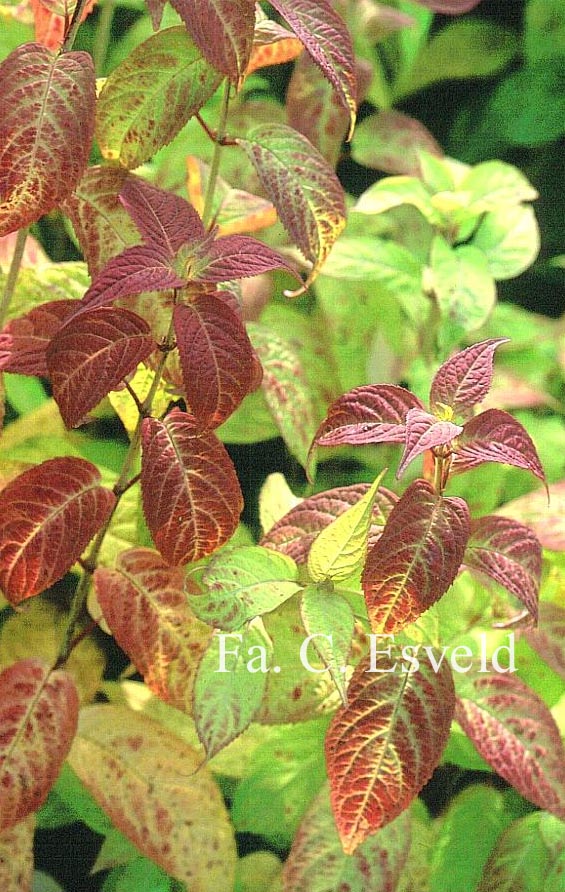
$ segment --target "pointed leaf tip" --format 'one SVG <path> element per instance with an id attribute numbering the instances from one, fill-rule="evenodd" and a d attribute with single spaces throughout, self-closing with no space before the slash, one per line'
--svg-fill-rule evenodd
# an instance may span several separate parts
<path id="1" fill-rule="evenodd" d="M 451 409 L 454 415 L 470 416 L 474 406 L 486 397 L 492 383 L 494 351 L 501 345 L 509 342 L 509 338 L 496 338 L 475 344 L 455 354 L 442 365 L 433 379 L 430 392 L 430 404 L 433 412 L 440 414 L 447 408 Z"/>
<path id="2" fill-rule="evenodd" d="M 440 421 L 437 417 L 418 408 L 408 410 L 406 417 L 406 445 L 395 476 L 399 479 L 408 465 L 418 456 L 430 449 L 448 444 L 462 432 L 463 428 L 449 421 Z"/>

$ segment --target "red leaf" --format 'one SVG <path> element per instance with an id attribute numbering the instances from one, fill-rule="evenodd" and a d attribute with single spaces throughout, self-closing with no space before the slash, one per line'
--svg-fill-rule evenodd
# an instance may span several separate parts
<path id="1" fill-rule="evenodd" d="M 120 193 L 120 200 L 137 226 L 145 243 L 172 259 L 182 245 L 196 243 L 203 240 L 206 235 L 202 222 L 196 211 L 185 199 L 170 192 L 160 189 L 137 177 L 130 176 L 125 182 Z"/>
<path id="2" fill-rule="evenodd" d="M 206 253 L 203 266 L 199 266 L 198 274 L 194 278 L 213 283 L 224 282 L 230 279 L 255 276 L 261 273 L 275 269 L 284 269 L 298 278 L 296 271 L 279 253 L 253 238 L 248 236 L 230 235 L 218 239 L 211 244 Z"/>
<path id="3" fill-rule="evenodd" d="M 0 725 L 2 732 L 0 739 L 0 831 L 11 827 L 40 807 L 57 778 L 69 750 L 76 731 L 79 705 L 77 690 L 70 676 L 65 671 L 53 671 L 38 659 L 24 659 L 10 666 L 0 674 L 0 687 L 2 694 L 0 709 Z"/>
<path id="4" fill-rule="evenodd" d="M 522 633 L 529 644 L 555 672 L 565 678 L 565 608 L 549 602 L 541 602 L 539 607 L 538 627 L 534 629 L 525 629 Z"/>
<path id="5" fill-rule="evenodd" d="M 368 657 L 355 670 L 348 689 L 348 706 L 340 709 L 332 721 L 326 736 L 326 759 L 331 788 L 332 807 L 344 849 L 349 855 L 370 834 L 390 822 L 407 808 L 430 777 L 438 762 L 448 739 L 454 708 L 455 697 L 451 672 L 448 664 L 444 662 L 434 672 L 429 662 L 421 661 L 416 671 L 408 673 L 394 670 L 394 659 L 377 653 L 372 664 Z"/>
<path id="6" fill-rule="evenodd" d="M 523 603 L 533 617 L 537 621 L 539 588 L 541 579 L 542 559 L 541 545 L 532 530 L 520 523 L 505 517 L 495 516 L 487 516 L 471 522 L 471 534 L 464 556 L 464 563 L 468 568 L 485 574 L 504 587 Z"/>
<path id="7" fill-rule="evenodd" d="M 468 12 L 479 4 L 482 0 L 416 0 L 416 1 L 434 11 L 443 14 L 447 14 L 456 15 Z"/>
<path id="8" fill-rule="evenodd" d="M 27 375 L 47 377 L 48 373 L 46 358 L 46 352 L 48 344 L 61 325 L 80 305 L 74 300 L 47 301 L 24 315 L 8 322 L 0 336 L 0 370 Z"/>
<path id="9" fill-rule="evenodd" d="M 319 428 L 312 445 L 333 446 L 348 444 L 359 445 L 382 442 L 403 443 L 405 438 L 405 419 L 408 411 L 414 408 L 423 409 L 423 405 L 417 397 L 409 391 L 395 385 L 365 385 L 355 388 L 337 399 L 329 408 L 327 417 Z"/>
<path id="10" fill-rule="evenodd" d="M 0 82 L 2 86 L 2 112 L 0 120 L 0 236 L 25 227 L 56 207 L 72 190 L 79 180 L 88 161 L 94 128 L 95 80 L 91 55 L 84 52 L 73 52 L 55 55 L 39 44 L 30 43 L 19 46 L 0 65 Z"/>
<path id="11" fill-rule="evenodd" d="M 174 310 L 174 324 L 186 395 L 192 413 L 203 428 L 214 428 L 220 425 L 233 413 L 244 397 L 258 386 L 256 359 L 254 351 L 243 324 L 227 304 L 218 299 L 213 295 L 203 294 L 196 296 L 189 305 L 177 305 Z"/>
<path id="12" fill-rule="evenodd" d="M 0 586 L 8 599 L 13 605 L 42 591 L 62 577 L 72 566 L 92 538 L 108 518 L 115 503 L 114 494 L 100 485 L 100 474 L 95 466 L 80 458 L 67 457 L 48 460 L 26 471 L 10 482 L 2 491 L 2 513 L 0 517 Z"/>
<path id="13" fill-rule="evenodd" d="M 82 303 L 90 309 L 108 304 L 117 299 L 139 295 L 145 291 L 163 291 L 182 287 L 186 285 L 186 280 L 180 277 L 170 266 L 170 259 L 163 249 L 143 246 L 134 246 L 126 249 L 119 255 L 110 259 L 83 297 Z"/>
<path id="14" fill-rule="evenodd" d="M 62 327 L 52 340 L 47 350 L 47 363 L 54 396 L 66 425 L 73 428 L 112 390 L 116 389 L 122 380 L 137 368 L 138 364 L 146 359 L 155 347 L 148 325 L 141 317 L 126 309 L 110 307 L 99 307 L 78 314 Z"/>
<path id="15" fill-rule="evenodd" d="M 251 54 L 255 22 L 255 7 L 254 0 L 199 0 L 198 4 L 191 0 L 173 0 L 172 6 L 179 13 L 194 41 L 204 56 L 213 67 L 224 74 L 234 83 L 239 84 L 244 77 Z"/>
<path id="16" fill-rule="evenodd" d="M 232 536 L 237 526 L 243 503 L 237 475 L 226 450 L 213 432 L 201 432 L 193 416 L 174 408 L 162 422 L 150 417 L 144 421 L 142 435 L 143 454 L 141 480 L 144 511 L 148 525 L 156 545 L 166 561 L 175 566 L 197 560 L 215 551 Z"/>
<path id="17" fill-rule="evenodd" d="M 565 750 L 556 724 L 547 706 L 530 688 L 513 675 L 497 674 L 474 679 L 473 684 L 476 695 L 474 699 L 458 699 L 455 717 L 482 757 L 523 796 L 561 819 L 565 819 Z"/>
<path id="18" fill-rule="evenodd" d="M 511 465 L 529 471 L 545 483 L 545 475 L 535 447 L 528 433 L 520 423 L 506 412 L 496 409 L 490 409 L 481 413 L 466 423 L 454 451 L 452 466 L 452 472 L 459 473 L 478 466 L 486 462 L 495 462 Z"/>
<path id="19" fill-rule="evenodd" d="M 352 135 L 356 117 L 356 86 L 354 56 L 350 36 L 342 19 L 327 0 L 272 0 L 271 4 L 283 17 L 303 44 L 310 55 L 336 90 L 341 103 L 348 113 L 350 121 L 349 139 Z"/>
<path id="20" fill-rule="evenodd" d="M 491 386 L 493 371 L 493 359 L 496 348 L 500 345 L 508 342 L 508 338 L 496 338 L 475 344 L 454 355 L 441 366 L 433 380 L 430 392 L 430 403 L 432 410 L 437 413 L 445 412 L 445 407 L 451 408 L 453 413 L 468 417 L 472 412 L 473 407 L 485 398 Z"/>
<path id="21" fill-rule="evenodd" d="M 300 564 L 307 561 L 310 546 L 319 533 L 364 496 L 370 487 L 369 483 L 360 483 L 328 490 L 309 497 L 293 508 L 273 526 L 259 543 L 287 555 Z M 369 544 L 373 544 L 381 534 L 385 522 L 397 500 L 397 495 L 381 486 L 378 492 L 373 514 L 374 524 L 369 537 Z"/>
<path id="22" fill-rule="evenodd" d="M 161 556 L 152 550 L 140 547 L 127 550 L 118 556 L 115 569 L 98 568 L 94 575 L 97 597 L 105 619 L 118 644 L 129 656 L 150 690 L 167 703 L 186 712 L 191 712 L 193 680 L 200 658 L 206 649 L 211 633 L 210 628 L 196 618 L 188 607 L 183 572 L 167 565 Z"/>
<path id="23" fill-rule="evenodd" d="M 470 531 L 468 507 L 462 499 L 438 497 L 430 484 L 422 480 L 415 480 L 393 508 L 381 537 L 369 553 L 363 574 L 362 581 L 371 627 L 375 633 L 394 633 L 415 620 L 444 594 L 453 582 L 461 565 Z"/>
<path id="24" fill-rule="evenodd" d="M 450 443 L 464 428 L 447 421 L 439 421 L 437 417 L 419 408 L 415 408 L 408 411 L 406 417 L 406 444 L 396 475 L 398 479 L 412 460 L 426 451 L 430 449 Z"/>

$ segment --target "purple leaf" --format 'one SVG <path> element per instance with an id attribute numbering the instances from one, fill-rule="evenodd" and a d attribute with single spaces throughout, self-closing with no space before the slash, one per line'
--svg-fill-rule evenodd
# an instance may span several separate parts
<path id="1" fill-rule="evenodd" d="M 442 412 L 446 407 L 452 409 L 453 413 L 468 417 L 474 406 L 486 397 L 492 382 L 494 352 L 499 345 L 508 342 L 509 338 L 496 338 L 475 344 L 459 352 L 446 361 L 440 368 L 433 379 L 430 392 L 430 403 L 432 411 L 436 413 Z"/>
<path id="2" fill-rule="evenodd" d="M 534 629 L 527 629 L 522 632 L 528 643 L 556 673 L 565 678 L 565 608 L 549 602 L 541 602 L 539 607 L 538 627 Z"/>
<path id="3" fill-rule="evenodd" d="M 490 409 L 480 414 L 466 423 L 454 451 L 452 466 L 452 473 L 460 473 L 488 462 L 497 462 L 528 470 L 545 483 L 545 475 L 535 447 L 525 428 L 508 413 L 497 409 Z"/>
<path id="4" fill-rule="evenodd" d="M 541 578 L 542 558 L 541 546 L 534 533 L 526 526 L 509 518 L 497 516 L 486 516 L 472 522 L 471 532 L 464 558 L 464 563 L 468 568 L 485 574 L 504 587 L 524 604 L 532 616 L 537 620 L 539 587 Z"/>
<path id="5" fill-rule="evenodd" d="M 211 244 L 206 253 L 205 265 L 199 265 L 198 272 L 193 278 L 213 283 L 224 282 L 234 278 L 251 277 L 275 269 L 285 269 L 293 275 L 298 278 L 296 271 L 279 253 L 253 238 L 248 236 L 231 235 L 219 238 Z"/>
<path id="6" fill-rule="evenodd" d="M 406 418 L 406 443 L 404 452 L 395 477 L 399 479 L 410 462 L 419 455 L 432 448 L 445 445 L 449 443 L 460 434 L 463 428 L 448 421 L 440 421 L 433 415 L 419 408 L 409 409 Z"/>
<path id="7" fill-rule="evenodd" d="M 207 234 L 196 211 L 185 199 L 170 192 L 162 190 L 137 177 L 130 176 L 126 181 L 120 193 L 120 200 L 137 226 L 145 243 L 149 246 L 162 251 L 164 255 L 172 259 L 182 245 L 202 241 Z"/>
<path id="8" fill-rule="evenodd" d="M 0 334 L 0 370 L 20 374 L 47 377 L 46 350 L 51 339 L 61 325 L 81 305 L 74 300 L 47 301 L 24 315 L 10 321 Z"/>
<path id="9" fill-rule="evenodd" d="M 197 0 L 173 0 L 172 5 L 181 17 L 194 41 L 207 61 L 217 70 L 224 74 L 234 83 L 239 84 L 244 78 L 252 50 L 255 21 L 255 5 L 253 0 Z"/>
<path id="10" fill-rule="evenodd" d="M 482 0 L 415 0 L 419 3 L 438 13 L 449 15 L 456 15 L 468 12 L 479 4 Z"/>
<path id="11" fill-rule="evenodd" d="M 85 294 L 81 303 L 90 309 L 108 304 L 119 298 L 135 296 L 147 291 L 160 291 L 184 287 L 187 283 L 169 266 L 170 260 L 163 249 L 141 246 L 132 246 L 110 260 Z"/>

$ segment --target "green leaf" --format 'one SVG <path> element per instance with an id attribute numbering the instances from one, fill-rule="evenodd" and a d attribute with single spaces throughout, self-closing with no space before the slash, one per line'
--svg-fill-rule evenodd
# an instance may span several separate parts
<path id="1" fill-rule="evenodd" d="M 210 561 L 202 577 L 206 592 L 190 598 L 190 605 L 196 615 L 205 622 L 226 631 L 238 630 L 250 619 L 273 610 L 299 590 L 296 564 L 290 558 L 258 546 L 226 547 Z"/>
<path id="2" fill-rule="evenodd" d="M 157 32 L 135 49 L 129 57 L 114 70 L 105 83 L 97 103 L 96 135 L 102 154 L 107 160 L 116 161 L 129 169 L 133 169 L 149 159 L 161 148 L 173 139 L 193 114 L 199 110 L 216 90 L 222 78 L 205 60 L 182 25 Z"/>
<path id="3" fill-rule="evenodd" d="M 370 186 L 359 198 L 354 208 L 355 212 L 367 214 L 378 214 L 398 206 L 406 204 L 412 205 L 417 208 L 430 223 L 437 223 L 441 221 L 431 201 L 431 195 L 420 179 L 412 176 L 401 175 L 384 178 Z"/>
<path id="4" fill-rule="evenodd" d="M 275 438 L 281 435 L 270 411 L 262 389 L 246 396 L 238 408 L 228 420 L 215 431 L 223 442 L 231 444 L 244 444 L 255 443 Z"/>
<path id="5" fill-rule="evenodd" d="M 4 378 L 6 398 L 14 410 L 21 415 L 26 415 L 30 412 L 38 408 L 47 401 L 48 397 L 40 380 L 36 378 L 20 375 L 7 373 Z"/>
<path id="6" fill-rule="evenodd" d="M 142 889 L 146 892 L 172 892 L 171 878 L 151 860 L 139 856 L 134 860 L 129 862 L 126 866 L 117 868 L 110 873 L 103 887 L 104 892 L 130 892 L 134 889 Z"/>
<path id="7" fill-rule="evenodd" d="M 563 49 L 565 45 L 565 8 L 561 0 L 528 0 L 525 12 L 525 23 L 524 48 L 527 61 L 534 64 L 543 59 L 549 59 L 558 57 L 563 54 Z"/>
<path id="8" fill-rule="evenodd" d="M 486 256 L 489 273 L 496 279 L 507 279 L 518 275 L 530 266 L 537 257 L 540 247 L 540 233 L 533 209 L 529 206 L 518 206 L 501 208 L 485 215 L 473 238 L 472 244 Z"/>
<path id="9" fill-rule="evenodd" d="M 450 246 L 442 236 L 436 236 L 432 244 L 430 261 L 433 289 L 442 319 L 442 339 L 450 347 L 458 342 L 464 334 L 474 331 L 486 322 L 496 302 L 496 288 L 484 254 L 473 245 Z"/>
<path id="10" fill-rule="evenodd" d="M 521 202 L 534 200 L 538 197 L 538 193 L 521 171 L 512 165 L 499 161 L 486 161 L 471 168 L 468 174 L 464 177 L 459 185 L 460 190 L 470 194 L 469 212 L 477 215 L 489 211 L 500 211 L 504 205 L 511 207 Z"/>
<path id="11" fill-rule="evenodd" d="M 356 163 L 392 174 L 407 174 L 413 176 L 420 176 L 420 166 L 419 153 L 424 149 L 434 157 L 441 154 L 441 149 L 429 130 L 419 121 L 393 109 L 380 111 L 363 119 L 356 128 L 352 139 L 351 154 Z"/>
<path id="12" fill-rule="evenodd" d="M 518 70 L 505 79 L 492 96 L 486 110 L 486 118 L 483 122 L 481 132 L 495 130 L 501 138 L 507 142 L 521 146 L 534 147 L 559 138 L 565 130 L 565 93 L 563 89 L 563 79 L 565 72 L 565 57 L 559 57 L 551 59 L 543 60 L 529 67 Z"/>
<path id="13" fill-rule="evenodd" d="M 302 593 L 300 610 L 303 623 L 308 636 L 313 636 L 311 642 L 312 646 L 322 661 L 327 667 L 338 690 L 343 703 L 347 702 L 345 681 L 354 628 L 354 616 L 350 604 L 337 592 L 325 591 L 320 587 L 311 585 L 305 588 Z"/>
<path id="14" fill-rule="evenodd" d="M 34 266 L 21 269 L 19 273 L 16 290 L 7 315 L 7 321 L 24 314 L 38 305 L 47 301 L 62 300 L 72 298 L 81 298 L 89 285 L 90 281 L 85 263 L 80 261 L 55 263 L 49 262 L 39 262 Z M 4 288 L 5 277 L 0 271 L 0 287 Z"/>
<path id="15" fill-rule="evenodd" d="M 337 518 L 319 534 L 312 544 L 308 558 L 308 571 L 313 581 L 318 582 L 330 579 L 336 582 L 344 581 L 360 570 L 366 558 L 368 537 L 373 518 L 373 509 L 381 481 L 385 472 L 383 471 L 373 483 L 365 495 L 354 505 Z"/>
<path id="16" fill-rule="evenodd" d="M 91 871 L 93 874 L 103 870 L 109 870 L 118 866 L 125 865 L 140 858 L 139 850 L 118 830 L 113 828 L 106 836 L 103 842 Z"/>
<path id="17" fill-rule="evenodd" d="M 112 828 L 112 822 L 105 812 L 100 808 L 91 795 L 86 789 L 69 765 L 65 763 L 54 789 L 55 792 L 65 806 L 81 821 L 94 832 L 105 836 Z"/>
<path id="18" fill-rule="evenodd" d="M 500 838 L 486 866 L 482 877 L 477 888 L 477 892 L 558 892 L 562 887 L 563 874 L 565 870 L 565 837 L 563 833 L 563 823 L 551 815 L 543 812 L 536 812 L 514 821 Z"/>

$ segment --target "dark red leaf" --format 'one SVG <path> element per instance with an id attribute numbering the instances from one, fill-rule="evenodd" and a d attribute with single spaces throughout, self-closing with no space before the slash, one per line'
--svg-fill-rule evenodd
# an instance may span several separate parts
<path id="1" fill-rule="evenodd" d="M 126 249 L 108 262 L 83 297 L 82 303 L 91 309 L 108 304 L 119 298 L 135 296 L 147 291 L 161 291 L 184 287 L 187 280 L 180 277 L 171 267 L 171 260 L 163 249 L 143 246 L 134 246 Z"/>
<path id="2" fill-rule="evenodd" d="M 209 294 L 202 294 L 195 297 L 190 304 L 176 306 L 174 310 L 174 325 L 183 376 L 185 393 L 192 413 L 202 428 L 215 428 L 224 422 L 235 410 L 245 396 L 258 386 L 255 353 L 242 322 L 226 303 Z"/>
<path id="3" fill-rule="evenodd" d="M 66 425 L 73 428 L 112 390 L 116 389 L 122 380 L 137 368 L 138 364 L 146 359 L 155 347 L 148 324 L 140 317 L 131 311 L 121 308 L 103 306 L 80 313 L 69 321 L 53 338 L 47 349 L 47 363 L 54 396 Z"/>
<path id="4" fill-rule="evenodd" d="M 375 633 L 384 634 L 394 633 L 415 620 L 444 594 L 453 582 L 461 565 L 470 531 L 469 511 L 466 503 L 460 498 L 444 498 L 437 496 L 432 486 L 423 480 L 416 480 L 406 491 L 391 512 L 382 536 L 369 552 L 362 578 L 362 583 L 371 627 Z"/>
<path id="5" fill-rule="evenodd" d="M 456 15 L 468 12 L 479 4 L 482 0 L 416 0 L 416 1 L 434 11 L 443 14 L 447 14 Z"/>
<path id="6" fill-rule="evenodd" d="M 251 54 L 255 22 L 255 0 L 200 0 L 196 3 L 191 0 L 173 0 L 172 5 L 184 22 L 190 34 L 203 55 L 213 67 L 224 74 L 234 83 L 239 84 L 244 77 Z"/>
<path id="7" fill-rule="evenodd" d="M 255 276 L 261 273 L 275 269 L 284 269 L 298 278 L 296 271 L 279 253 L 251 237 L 233 235 L 220 238 L 211 243 L 201 264 L 194 278 L 213 283 L 223 282 L 232 279 Z"/>
<path id="8" fill-rule="evenodd" d="M 202 432 L 192 416 L 175 408 L 162 421 L 152 418 L 145 419 L 142 432 L 142 444 L 143 450 L 141 480 L 144 511 L 148 525 L 156 545 L 167 562 L 175 566 L 198 560 L 216 550 L 232 536 L 237 526 L 243 503 L 237 475 L 227 452 L 213 432 Z"/>
<path id="9" fill-rule="evenodd" d="M 446 408 L 452 409 L 454 414 L 468 417 L 472 412 L 473 407 L 486 397 L 492 383 L 494 353 L 498 346 L 508 342 L 508 338 L 496 338 L 475 344 L 455 354 L 440 367 L 433 380 L 430 392 L 430 404 L 433 412 L 444 413 Z"/>
<path id="10" fill-rule="evenodd" d="M 486 462 L 495 462 L 511 465 L 529 471 L 545 483 L 545 475 L 535 447 L 528 433 L 518 421 L 506 412 L 496 409 L 490 409 L 481 413 L 466 423 L 455 447 L 451 471 L 458 473 L 474 468 Z"/>
<path id="11" fill-rule="evenodd" d="M 465 552 L 464 563 L 468 568 L 485 574 L 504 587 L 523 603 L 533 617 L 537 620 L 539 591 L 542 563 L 542 553 L 540 544 L 532 530 L 520 523 L 509 518 L 497 516 L 487 516 L 471 522 L 471 535 Z"/>
<path id="12" fill-rule="evenodd" d="M 539 606 L 538 626 L 534 629 L 527 629 L 521 632 L 530 645 L 555 672 L 565 678 L 565 608 L 549 602 L 541 602 Z"/>
<path id="13" fill-rule="evenodd" d="M 120 193 L 120 199 L 138 228 L 144 241 L 149 247 L 153 247 L 172 259 L 182 245 L 195 243 L 204 240 L 206 233 L 199 216 L 192 206 L 181 197 L 152 185 L 138 177 L 130 176 L 125 182 Z"/>
<path id="14" fill-rule="evenodd" d="M 74 300 L 61 300 L 44 303 L 18 318 L 11 320 L 0 334 L 0 370 L 20 374 L 46 377 L 48 373 L 46 361 L 46 349 L 52 337 L 64 322 L 80 305 Z"/>
<path id="15" fill-rule="evenodd" d="M 13 605 L 42 591 L 62 577 L 72 566 L 109 516 L 115 503 L 115 495 L 100 485 L 100 475 L 96 467 L 89 462 L 74 456 L 48 460 L 26 471 L 10 482 L 1 492 L 2 510 L 0 517 L 0 586 L 8 599 Z"/>
<path id="16" fill-rule="evenodd" d="M 330 782 L 332 807 L 344 849 L 349 855 L 370 834 L 390 822 L 407 808 L 427 781 L 438 763 L 448 738 L 454 710 L 455 698 L 452 675 L 448 663 L 442 661 L 436 673 L 428 661 L 420 660 L 418 669 L 408 674 L 400 670 L 400 663 L 395 667 L 395 648 L 391 647 L 391 659 L 384 652 L 362 661 L 355 671 L 348 688 L 348 705 L 337 712 L 326 735 L 326 760 Z"/>
<path id="17" fill-rule="evenodd" d="M 458 699 L 455 717 L 482 757 L 525 798 L 560 818 L 565 820 L 565 752 L 558 728 L 547 706 L 531 689 L 514 675 L 497 673 L 489 676 L 482 676 L 473 680 L 475 695 L 473 699 Z"/>
<path id="18" fill-rule="evenodd" d="M 79 697 L 74 683 L 69 675 L 62 670 L 54 671 L 38 659 L 24 659 L 10 666 L 0 674 L 0 688 L 2 695 L 0 706 L 0 790 L 0 831 L 13 826 L 42 805 L 59 774 L 76 732 L 79 706 Z"/>
<path id="19" fill-rule="evenodd" d="M 369 483 L 359 483 L 348 486 L 338 487 L 309 497 L 293 508 L 273 526 L 262 539 L 260 544 L 286 554 L 298 563 L 305 563 L 312 543 L 319 533 L 364 496 L 370 487 Z M 369 545 L 374 544 L 380 535 L 387 518 L 397 500 L 397 495 L 381 486 L 378 491 L 373 514 L 373 526 L 369 536 Z"/>
<path id="20" fill-rule="evenodd" d="M 463 431 L 461 427 L 449 421 L 439 421 L 436 416 L 418 408 L 408 410 L 406 417 L 406 445 L 396 475 L 398 479 L 412 460 L 432 448 L 448 444 Z"/>

